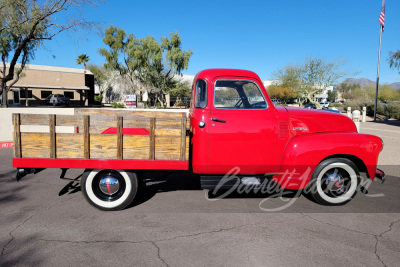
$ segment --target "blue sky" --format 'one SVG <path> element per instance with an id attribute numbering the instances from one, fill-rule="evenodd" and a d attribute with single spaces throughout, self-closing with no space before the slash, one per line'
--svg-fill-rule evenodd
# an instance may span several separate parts
<path id="1" fill-rule="evenodd" d="M 88 8 L 86 14 L 88 19 L 101 22 L 104 27 L 111 25 L 122 27 L 127 33 L 132 33 L 137 37 L 152 35 L 158 39 L 171 33 L 177 31 L 182 39 L 182 49 L 193 49 L 193 55 L 189 63 L 189 67 L 185 74 L 195 74 L 205 68 L 236 68 L 252 70 L 264 80 L 271 79 L 271 72 L 288 64 L 302 62 L 306 56 L 316 56 L 334 60 L 347 60 L 347 70 L 360 73 L 354 77 L 364 77 L 375 81 L 379 40 L 379 24 L 378 19 L 381 9 L 382 0 L 354 0 L 316 1 L 312 0 L 296 1 L 292 0 L 280 1 L 235 1 L 165 1 L 107 0 L 97 8 Z M 94 32 L 87 34 L 85 41 L 80 34 L 70 33 L 57 36 L 53 41 L 45 42 L 45 47 L 39 50 L 31 64 L 80 68 L 74 61 L 79 54 L 86 53 L 94 64 L 104 64 L 104 58 L 98 54 L 98 49 L 103 48 L 102 37 Z M 387 62 L 388 52 L 400 49 L 400 2 L 395 0 L 387 0 L 386 5 L 386 22 L 382 40 L 381 69 L 380 81 L 388 83 L 400 81 L 399 71 L 390 69 Z"/>

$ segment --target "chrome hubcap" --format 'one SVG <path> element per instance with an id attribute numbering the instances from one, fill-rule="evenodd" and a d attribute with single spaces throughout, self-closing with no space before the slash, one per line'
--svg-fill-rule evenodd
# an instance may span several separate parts
<path id="1" fill-rule="evenodd" d="M 110 177 L 106 177 L 102 179 L 101 178 L 99 185 L 99 187 L 102 192 L 103 193 L 107 195 L 112 195 L 119 191 L 120 186 L 119 182 L 116 178 Z"/>

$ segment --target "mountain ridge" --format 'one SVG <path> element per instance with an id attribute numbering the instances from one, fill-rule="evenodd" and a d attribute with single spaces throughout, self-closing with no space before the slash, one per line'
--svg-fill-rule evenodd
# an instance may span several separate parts
<path id="1" fill-rule="evenodd" d="M 354 84 L 360 84 L 361 88 L 364 88 L 368 86 L 369 85 L 375 85 L 376 83 L 376 82 L 366 78 L 357 78 L 359 79 L 353 78 L 348 78 L 348 79 L 341 83 Z M 400 82 L 396 82 L 389 84 L 395 90 L 396 90 L 400 89 Z"/>

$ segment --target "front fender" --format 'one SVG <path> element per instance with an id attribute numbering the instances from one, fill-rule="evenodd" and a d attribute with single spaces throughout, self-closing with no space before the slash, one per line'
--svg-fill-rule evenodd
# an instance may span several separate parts
<path id="1" fill-rule="evenodd" d="M 382 142 L 379 137 L 372 135 L 353 133 L 317 133 L 312 134 L 297 136 L 291 139 L 287 144 L 284 151 L 281 164 L 280 173 L 274 177 L 275 181 L 281 184 L 282 187 L 288 189 L 303 189 L 308 183 L 316 166 L 323 160 L 328 157 L 336 155 L 347 155 L 354 156 L 362 160 L 366 167 L 369 176 L 372 180 L 374 178 L 379 154 L 382 149 Z"/>

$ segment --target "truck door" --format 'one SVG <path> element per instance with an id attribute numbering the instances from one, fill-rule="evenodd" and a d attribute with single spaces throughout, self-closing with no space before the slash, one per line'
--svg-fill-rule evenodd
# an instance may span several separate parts
<path id="1" fill-rule="evenodd" d="M 229 79 L 219 78 L 214 81 L 213 97 L 209 122 L 209 149 L 208 174 L 226 174 L 236 166 L 240 168 L 240 174 L 258 174 L 275 173 L 279 171 L 277 155 L 277 143 L 278 139 L 277 118 L 275 108 L 266 101 L 266 97 L 255 79 Z"/>

